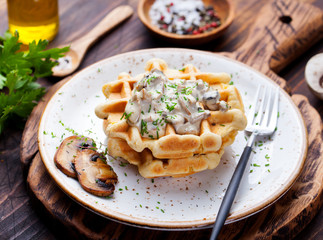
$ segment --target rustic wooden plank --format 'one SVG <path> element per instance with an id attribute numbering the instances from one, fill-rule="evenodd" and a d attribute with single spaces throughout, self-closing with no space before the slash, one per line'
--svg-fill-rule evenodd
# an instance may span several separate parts
<path id="1" fill-rule="evenodd" d="M 262 47 L 263 52 L 259 60 L 259 54 L 250 55 L 256 52 L 260 40 L 247 42 L 247 44 L 241 46 L 237 51 L 230 55 L 264 72 L 279 83 L 283 88 L 285 85 L 285 81 L 273 73 L 269 68 L 270 57 L 272 52 L 280 46 L 280 44 L 286 42 L 287 37 L 284 34 L 278 38 L 280 39 L 272 42 L 272 34 L 268 33 L 268 29 L 261 29 L 267 32 L 268 39 Z M 257 214 L 255 218 L 250 218 L 247 220 L 241 221 L 236 224 L 230 224 L 224 228 L 222 235 L 229 239 L 233 238 L 237 236 L 246 238 L 253 237 L 263 237 L 264 235 L 263 231 L 258 230 L 263 228 L 262 225 L 269 220 L 268 219 L 264 211 L 264 214 Z M 79 215 L 69 216 L 71 218 L 66 218 L 67 214 L 63 210 L 72 208 L 72 206 L 62 206 L 61 210 L 57 210 L 58 205 L 53 199 L 49 199 L 48 196 L 46 189 L 32 189 L 38 197 L 45 204 L 46 208 L 51 212 L 55 205 L 56 211 L 60 212 L 59 216 L 64 216 L 63 222 L 68 222 L 80 231 L 83 229 L 83 234 L 97 238 L 103 233 L 95 235 L 91 226 L 85 226 L 82 220 L 80 225 L 80 219 L 84 219 L 84 213 L 81 211 L 75 211 L 82 214 L 81 218 Z M 286 235 L 282 235 L 280 229 L 293 224 L 293 220 L 297 219 L 298 214 L 294 214 L 292 217 L 286 218 L 282 218 L 277 222 L 273 222 L 276 228 L 267 227 L 265 234 L 273 236 L 276 235 L 282 237 L 293 236 L 303 229 L 293 228 L 293 230 L 282 232 Z M 269 12 L 272 14 L 267 19 L 272 19 L 277 16 L 277 11 L 281 10 L 279 7 L 271 5 L 264 10 L 265 13 Z M 290 214 L 291 210 L 290 208 L 283 208 L 289 210 L 285 212 L 277 211 L 274 204 L 274 207 L 268 209 L 273 212 L 269 214 L 275 217 L 280 214 Z M 245 225 L 252 225 L 252 234 L 249 228 L 247 235 L 242 231 L 231 231 L 235 229 L 246 229 Z M 28 180 L 31 187 L 34 183 L 36 173 L 43 172 L 38 169 L 37 171 L 33 171 L 31 175 L 33 178 Z M 277 58 L 277 61 L 289 63 L 289 58 Z M 299 12 L 297 3 L 294 8 L 292 2 L 288 6 Z M 317 16 L 310 6 L 313 18 L 316 22 Z M 255 27 L 251 32 L 252 37 L 255 31 L 257 32 L 261 31 Z M 298 25 L 295 26 L 295 33 L 304 27 L 300 23 L 301 27 L 297 30 Z M 293 206 L 288 199 L 286 205 L 295 207 L 296 203 Z M 320 192 L 322 186 L 318 186 L 315 193 Z M 278 32 L 277 22 L 273 26 Z M 301 206 L 311 202 L 310 200 L 307 202 L 302 202 Z M 300 226 L 304 227 L 309 222 L 305 222 Z M 39 165 L 41 165 L 39 158 L 33 162 L 37 161 Z M 61 197 L 56 196 L 55 199 L 61 199 Z M 263 32 L 258 36 L 264 36 Z M 240 228 L 239 228 L 235 225 L 240 225 Z M 121 233 L 115 232 L 116 235 Z M 289 14 L 293 16 L 293 12 Z M 287 47 L 291 47 L 290 43 Z M 107 226 L 111 226 L 111 224 L 107 224 Z M 115 229 L 114 224 L 112 229 Z M 308 14 L 309 10 L 305 12 Z M 39 187 L 39 181 L 37 186 Z M 100 230 L 104 232 L 106 230 Z M 311 219 L 312 217 L 306 219 Z M 111 230 L 106 231 L 111 232 Z"/>
<path id="2" fill-rule="evenodd" d="M 62 225 L 56 225 L 47 217 L 36 215 L 35 211 L 42 207 L 42 203 L 37 203 L 33 208 L 28 204 L 20 205 L 30 198 L 24 191 L 25 190 L 19 178 L 24 179 L 20 168 L 18 152 L 22 130 L 16 130 L 11 125 L 0 138 L 0 174 L 1 178 L 0 191 L 0 200 L 4 196 L 9 196 L 9 200 L 16 196 L 11 194 L 16 193 L 17 197 L 13 202 L 22 207 L 17 207 L 7 213 L 8 217 L 13 221 L 6 221 L 2 218 L 10 205 L 5 201 L 0 203 L 0 239 L 7 239 L 16 236 L 13 231 L 5 229 L 14 229 L 20 233 L 20 238 L 29 239 L 33 238 L 44 239 L 50 239 L 53 233 L 57 239 L 62 239 L 64 236 L 58 234 L 58 229 L 62 229 Z M 67 43 L 85 33 L 108 12 L 117 5 L 128 3 L 135 8 L 138 1 L 134 0 L 113 1 L 97 0 L 94 5 L 92 1 L 60 0 L 60 7 L 61 25 L 59 34 L 51 46 Z M 85 67 L 101 59 L 120 53 L 144 48 L 159 47 L 171 47 L 176 45 L 170 45 L 152 37 L 140 22 L 135 14 L 128 22 L 109 34 L 91 49 L 81 67 Z M 233 51 L 239 48 L 246 41 L 251 25 L 255 20 L 255 15 L 267 1 L 253 1 L 234 0 L 237 10 L 235 20 L 224 36 L 210 43 L 195 48 L 210 51 Z M 315 97 L 308 91 L 303 74 L 305 63 L 311 56 L 323 50 L 322 40 L 301 58 L 291 63 L 281 72 L 281 76 L 288 81 L 292 93 L 298 93 L 306 95 L 310 102 L 319 112 L 323 117 L 323 103 Z M 146 231 L 118 224 L 117 230 L 111 235 L 113 239 L 125 239 L 129 236 L 136 239 L 157 239 L 179 239 L 183 238 L 202 239 L 208 239 L 209 231 L 196 231 L 185 234 L 179 233 L 152 231 Z M 307 227 L 306 232 L 302 232 L 297 239 L 323 239 L 323 211 L 321 210 L 319 216 Z M 0 0 L 0 35 L 7 29 L 6 6 L 6 0 Z M 239 229 L 243 229 L 246 233 L 250 227 L 251 221 L 247 224 L 241 220 L 230 236 L 239 239 Z M 56 78 L 40 79 L 41 84 L 48 87 L 60 80 Z M 323 10 L 323 1 L 303 0 L 300 2 L 312 2 Z M 68 228 L 70 233 L 77 228 L 72 225 Z M 21 219 L 31 219 L 31 221 L 21 221 Z M 41 212 L 47 212 L 41 208 Z M 18 224 L 24 222 L 23 226 Z M 36 196 L 31 198 L 36 200 Z"/>
<path id="3" fill-rule="evenodd" d="M 68 77 L 51 87 L 48 91 L 39 102 L 37 106 L 33 110 L 28 119 L 22 136 L 22 140 L 20 146 L 20 160 L 22 164 L 25 171 L 29 169 L 30 163 L 34 156 L 38 151 L 38 145 L 37 140 L 35 141 L 38 137 L 37 138 L 38 130 L 37 132 L 39 122 L 44 108 L 51 97 L 64 83 L 68 81 L 72 77 Z M 34 141 L 28 141 L 32 139 Z"/>
<path id="4" fill-rule="evenodd" d="M 323 40 L 315 45 L 303 54 L 301 58 L 299 58 L 294 61 L 286 68 L 279 74 L 286 79 L 289 79 L 287 83 L 291 89 L 293 94 L 301 94 L 305 96 L 309 101 L 312 106 L 319 112 L 321 119 L 323 119 L 323 106 L 322 101 L 313 94 L 308 87 L 306 83 L 304 75 L 305 67 L 305 63 L 309 61 L 309 59 L 320 52 L 323 52 Z"/>
<path id="5" fill-rule="evenodd" d="M 0 239 L 22 239 L 26 236 L 37 239 L 53 239 L 50 234 L 45 224 L 38 217 L 29 201 L 29 197 L 26 190 L 26 183 L 19 160 L 19 145 L 22 133 L 21 130 L 11 131 L 6 130 L 0 137 Z"/>
<path id="6" fill-rule="evenodd" d="M 288 0 L 283 1 L 271 1 L 260 10 L 258 19 L 251 28 L 249 35 L 245 42 L 238 49 L 231 53 L 226 53 L 227 56 L 238 60 L 264 73 L 279 84 L 283 88 L 287 89 L 285 80 L 277 76 L 274 72 L 278 72 L 285 67 L 292 61 L 323 37 L 323 13 L 320 9 L 308 4 L 302 4 L 296 1 Z"/>

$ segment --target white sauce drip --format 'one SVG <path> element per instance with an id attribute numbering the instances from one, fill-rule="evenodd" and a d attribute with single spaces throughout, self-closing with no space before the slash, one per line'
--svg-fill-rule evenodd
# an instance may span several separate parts
<path id="1" fill-rule="evenodd" d="M 174 127 L 177 134 L 199 134 L 200 130 L 201 121 L 210 116 L 210 110 L 218 110 L 225 111 L 230 108 L 225 101 L 219 101 L 220 95 L 218 91 L 212 88 L 205 82 L 201 80 L 187 80 L 179 79 L 169 80 L 160 70 L 152 70 L 150 73 L 145 75 L 143 79 L 136 83 L 132 93 L 132 97 L 126 105 L 125 112 L 122 118 L 126 118 L 129 124 L 138 128 L 143 137 L 155 139 L 165 135 L 166 123 L 171 123 Z"/>

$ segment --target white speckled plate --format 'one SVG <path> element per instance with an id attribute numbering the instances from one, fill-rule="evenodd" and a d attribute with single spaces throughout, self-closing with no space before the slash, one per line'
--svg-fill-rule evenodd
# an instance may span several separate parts
<path id="1" fill-rule="evenodd" d="M 242 152 L 248 136 L 242 131 L 237 135 L 236 140 L 232 146 L 226 148 L 220 164 L 216 169 L 206 171 L 182 178 L 172 178 L 144 179 L 137 173 L 137 168 L 128 164 L 120 164 L 119 160 L 110 159 L 109 163 L 118 174 L 119 180 L 113 197 L 109 199 L 94 196 L 83 190 L 77 180 L 68 177 L 56 168 L 53 159 L 56 149 L 62 139 L 72 134 L 73 130 L 78 133 L 91 137 L 99 143 L 105 144 L 106 138 L 102 129 L 102 120 L 96 117 L 94 110 L 97 104 L 106 101 L 101 89 L 106 82 L 115 80 L 120 72 L 128 72 L 135 75 L 144 71 L 145 62 L 151 58 L 156 57 L 162 58 L 168 63 L 170 68 L 179 68 L 188 63 L 192 63 L 202 71 L 217 72 L 226 72 L 232 75 L 232 80 L 241 93 L 247 113 L 258 84 L 271 85 L 277 85 L 264 75 L 241 63 L 215 54 L 201 51 L 182 49 L 149 49 L 118 55 L 101 61 L 83 70 L 77 74 L 57 91 L 47 105 L 40 122 L 39 131 L 39 147 L 43 162 L 51 176 L 65 193 L 82 205 L 103 216 L 128 224 L 151 228 L 178 229 L 198 229 L 210 226 L 214 221 L 231 176 Z M 300 173 L 304 163 L 307 149 L 307 137 L 304 123 L 299 111 L 287 94 L 281 89 L 280 96 L 279 116 L 277 130 L 271 138 L 259 138 L 246 170 L 230 214 L 227 223 L 239 220 L 255 213 L 270 205 L 289 189 Z"/>

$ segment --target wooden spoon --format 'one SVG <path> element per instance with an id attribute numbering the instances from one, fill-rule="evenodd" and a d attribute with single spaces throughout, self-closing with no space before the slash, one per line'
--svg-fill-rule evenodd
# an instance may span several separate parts
<path id="1" fill-rule="evenodd" d="M 71 43 L 69 52 L 67 52 L 65 56 L 59 59 L 59 65 L 55 66 L 52 70 L 53 72 L 53 76 L 62 77 L 70 74 L 74 72 L 79 66 L 87 50 L 103 35 L 131 16 L 133 15 L 133 10 L 129 5 L 125 5 L 117 7 L 113 10 L 106 16 L 89 32 L 81 38 L 78 39 Z"/>

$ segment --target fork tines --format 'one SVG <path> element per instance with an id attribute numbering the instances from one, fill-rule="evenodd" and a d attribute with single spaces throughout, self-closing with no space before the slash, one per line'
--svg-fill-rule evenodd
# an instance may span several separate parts
<path id="1" fill-rule="evenodd" d="M 279 87 L 259 85 L 256 94 L 255 99 L 252 105 L 251 105 L 247 119 L 248 121 L 248 125 L 246 129 L 248 131 L 254 131 L 258 130 L 260 134 L 264 132 L 267 134 L 274 131 L 276 127 L 278 111 Z"/>

